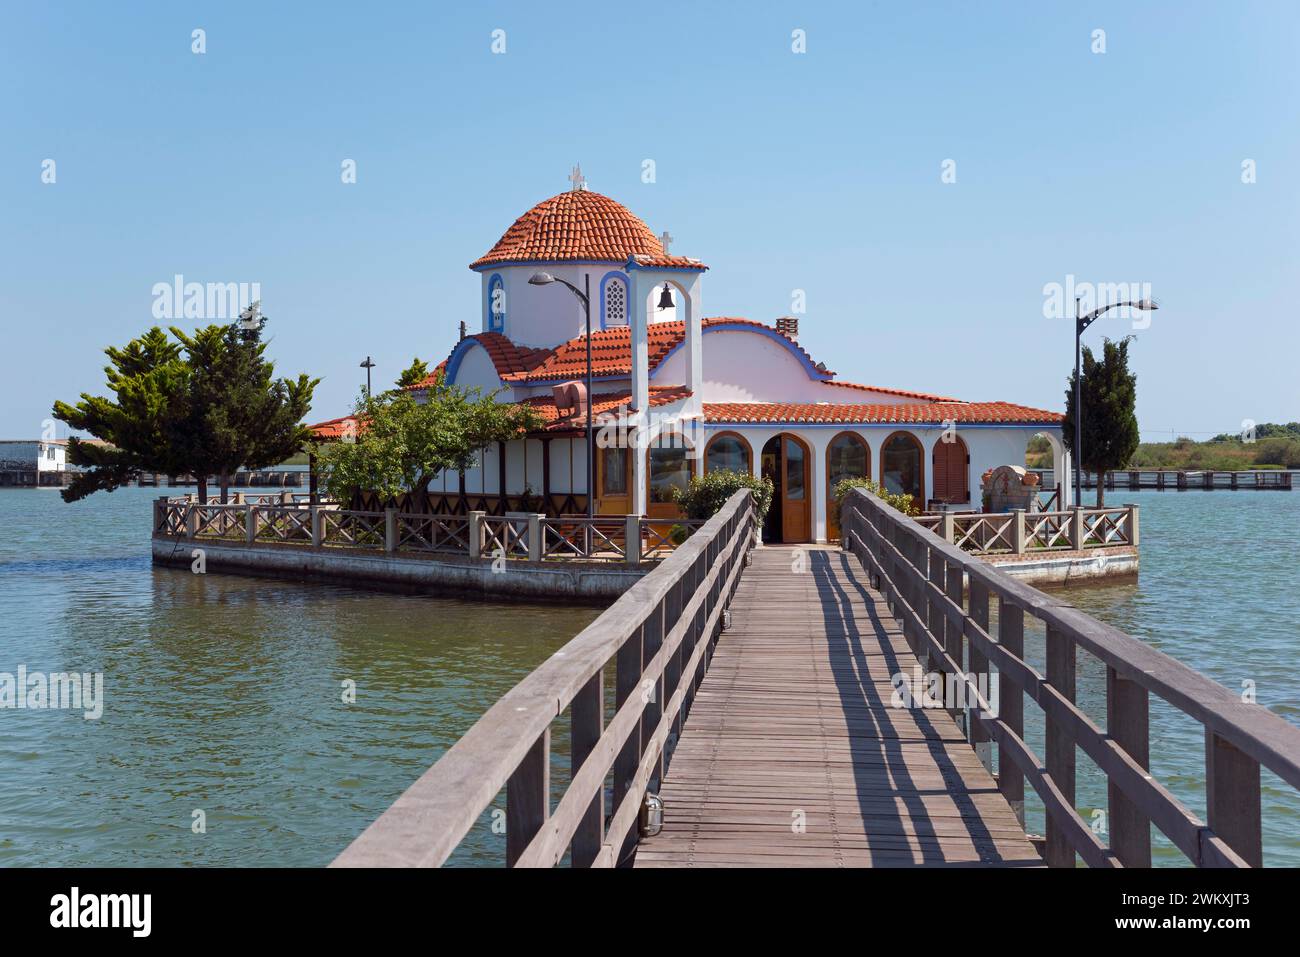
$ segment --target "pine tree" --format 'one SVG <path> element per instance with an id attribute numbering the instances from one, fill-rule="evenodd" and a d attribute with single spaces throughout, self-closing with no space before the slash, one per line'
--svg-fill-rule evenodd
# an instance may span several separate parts
<path id="1" fill-rule="evenodd" d="M 400 375 L 395 384 L 400 390 L 417 384 L 427 378 L 429 374 L 427 363 L 415 356 L 410 365 Z"/>
<path id="2" fill-rule="evenodd" d="M 1127 466 L 1139 445 L 1139 429 L 1135 413 L 1136 377 L 1128 368 L 1128 349 L 1131 337 L 1115 342 L 1105 339 L 1102 358 L 1099 362 L 1088 347 L 1082 349 L 1082 377 L 1081 382 L 1083 449 L 1082 468 L 1098 473 L 1097 506 L 1104 507 L 1104 472 Z M 1067 381 L 1066 411 L 1061 433 L 1066 447 L 1075 457 L 1074 409 L 1074 372 Z"/>
<path id="3" fill-rule="evenodd" d="M 190 473 L 197 477 L 199 502 L 206 502 L 208 479 L 216 475 L 222 482 L 222 501 L 226 500 L 230 476 L 242 466 L 255 470 L 277 464 L 301 451 L 310 436 L 302 421 L 309 412 L 313 389 L 320 380 L 301 375 L 296 379 L 275 378 L 273 363 L 265 358 L 265 343 L 260 340 L 264 320 L 205 326 L 189 334 L 172 327 L 178 346 L 157 327 L 122 348 L 105 349 L 112 364 L 105 370 L 114 399 L 84 395 L 76 406 L 55 402 L 54 416 L 108 444 L 91 445 L 74 438 L 69 441 L 69 462 L 90 468 L 62 492 L 65 501 L 75 501 L 98 490 L 112 490 L 138 478 L 141 472 Z"/>
<path id="4" fill-rule="evenodd" d="M 84 468 L 60 494 L 67 503 L 77 501 L 97 491 L 111 491 L 139 477 L 142 472 L 176 474 L 189 468 L 174 440 L 186 408 L 190 369 L 181 357 L 181 349 L 157 326 L 122 347 L 109 347 L 104 350 L 111 363 L 105 369 L 108 389 L 114 397 L 83 395 L 74 406 L 57 400 L 53 408 L 54 417 L 101 440 L 103 444 L 86 442 L 75 436 L 68 440 L 68 463 Z"/>

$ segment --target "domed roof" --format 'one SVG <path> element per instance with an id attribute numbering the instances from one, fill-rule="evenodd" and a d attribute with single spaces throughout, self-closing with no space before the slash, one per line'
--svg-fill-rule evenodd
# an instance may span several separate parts
<path id="1" fill-rule="evenodd" d="M 491 250 L 470 265 L 471 269 L 502 262 L 584 260 L 623 263 L 632 255 L 662 257 L 665 253 L 662 245 L 646 224 L 620 203 L 604 195 L 585 189 L 563 192 L 541 202 L 518 218 Z"/>

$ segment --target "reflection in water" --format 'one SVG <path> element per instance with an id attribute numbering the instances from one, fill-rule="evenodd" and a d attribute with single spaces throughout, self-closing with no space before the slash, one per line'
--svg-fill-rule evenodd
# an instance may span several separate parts
<path id="1" fill-rule="evenodd" d="M 0 864 L 173 865 L 177 864 L 324 865 L 394 800 L 504 692 L 595 617 L 598 610 L 391 595 L 335 587 L 152 568 L 147 555 L 148 508 L 155 489 L 128 489 L 69 507 L 51 490 L 0 492 L 0 521 L 12 533 L 0 546 L 0 670 L 103 671 L 106 703 L 102 720 L 85 721 L 80 712 L 0 710 L 0 764 L 7 784 L 0 796 Z M 455 860 L 464 863 L 500 861 L 502 838 L 478 827 Z M 343 682 L 356 682 L 355 704 L 343 702 Z M 192 832 L 195 810 L 206 816 L 206 834 Z"/>

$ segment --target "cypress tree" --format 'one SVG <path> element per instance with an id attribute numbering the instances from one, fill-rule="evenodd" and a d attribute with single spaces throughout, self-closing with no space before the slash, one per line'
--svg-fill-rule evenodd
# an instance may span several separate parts
<path id="1" fill-rule="evenodd" d="M 1081 382 L 1083 453 L 1082 468 L 1098 473 L 1097 506 L 1104 507 L 1104 472 L 1126 467 L 1139 445 L 1139 429 L 1135 413 L 1136 377 L 1128 368 L 1129 337 L 1116 342 L 1106 339 L 1100 361 L 1086 345 L 1082 351 L 1082 377 Z M 1066 389 L 1066 414 L 1062 429 L 1064 445 L 1075 456 L 1074 409 L 1074 375 L 1072 371 Z"/>

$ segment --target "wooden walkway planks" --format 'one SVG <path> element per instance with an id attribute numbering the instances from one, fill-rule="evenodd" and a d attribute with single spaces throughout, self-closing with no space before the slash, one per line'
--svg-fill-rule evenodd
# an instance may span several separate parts
<path id="1" fill-rule="evenodd" d="M 637 867 L 826 866 L 1041 866 L 1042 862 L 995 783 L 945 711 L 891 708 L 892 674 L 910 672 L 917 663 L 879 594 L 869 589 L 857 560 L 839 549 L 803 548 L 804 571 L 794 572 L 794 548 L 756 548 L 731 605 L 732 625 L 721 637 L 659 792 L 666 806 L 663 831 L 639 844 Z"/>

